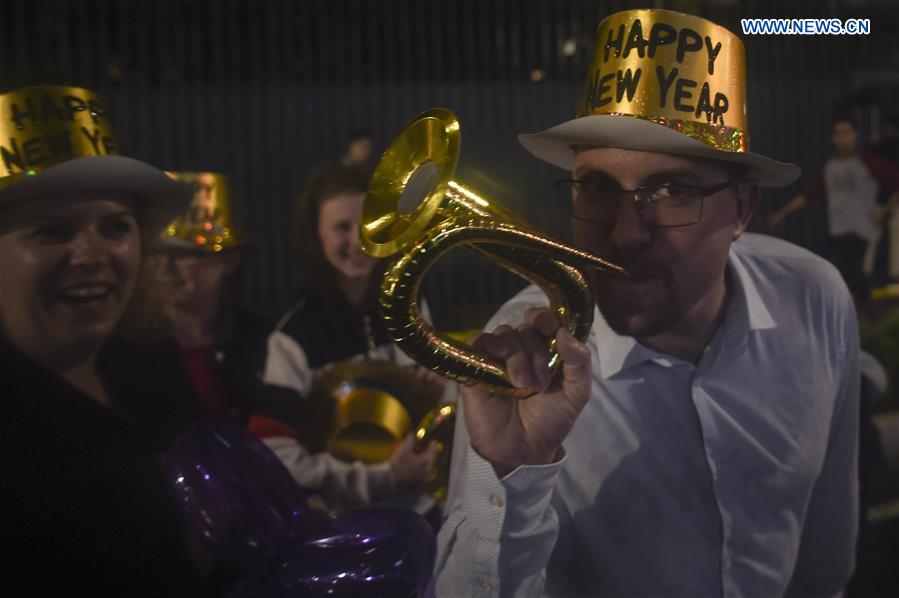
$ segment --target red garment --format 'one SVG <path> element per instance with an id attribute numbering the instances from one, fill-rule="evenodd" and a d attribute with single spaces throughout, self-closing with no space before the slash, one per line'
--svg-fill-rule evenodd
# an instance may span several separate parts
<path id="1" fill-rule="evenodd" d="M 259 439 L 283 437 L 298 439 L 298 433 L 293 427 L 278 420 L 273 418 L 261 415 L 252 415 L 248 423 L 249 431 Z"/>
<path id="2" fill-rule="evenodd" d="M 225 416 L 228 408 L 229 402 L 226 389 L 222 381 L 221 366 L 216 354 L 217 350 L 215 345 L 200 347 L 180 347 L 182 360 L 194 384 L 205 414 L 212 416 Z"/>

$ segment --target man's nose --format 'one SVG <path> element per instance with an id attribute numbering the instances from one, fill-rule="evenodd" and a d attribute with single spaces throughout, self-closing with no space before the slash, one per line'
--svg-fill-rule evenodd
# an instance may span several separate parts
<path id="1" fill-rule="evenodd" d="M 611 243 L 617 248 L 627 250 L 638 249 L 650 244 L 653 238 L 653 230 L 644 220 L 638 211 L 638 207 L 632 197 L 624 197 L 618 203 L 615 209 L 610 236 Z"/>

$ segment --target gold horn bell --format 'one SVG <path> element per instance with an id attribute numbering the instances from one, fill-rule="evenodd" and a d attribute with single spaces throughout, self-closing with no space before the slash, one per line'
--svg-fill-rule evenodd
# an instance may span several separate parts
<path id="1" fill-rule="evenodd" d="M 483 197 L 452 179 L 460 152 L 460 124 L 450 109 L 433 108 L 416 117 L 398 136 L 384 154 L 372 178 L 363 207 L 360 233 L 362 248 L 371 256 L 381 258 L 396 256 L 386 272 L 380 290 L 380 305 L 387 329 L 394 342 L 419 363 L 443 375 L 466 384 L 482 384 L 498 395 L 525 396 L 535 393 L 532 388 L 515 389 L 500 361 L 433 330 L 422 318 L 418 306 L 419 287 L 426 272 L 445 251 L 461 245 L 479 253 L 541 287 L 560 322 L 580 341 L 586 340 L 593 323 L 594 298 L 581 268 L 590 267 L 625 276 L 624 268 L 586 252 L 565 245 L 537 231 L 504 206 Z M 550 342 L 550 367 L 555 377 L 559 373 L 560 358 Z"/>

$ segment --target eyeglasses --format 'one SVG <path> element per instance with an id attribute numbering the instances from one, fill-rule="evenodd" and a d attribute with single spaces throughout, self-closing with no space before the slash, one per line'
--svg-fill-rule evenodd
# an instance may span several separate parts
<path id="1" fill-rule="evenodd" d="M 632 198 L 643 221 L 652 227 L 667 228 L 687 226 L 698 223 L 701 219 L 703 211 L 703 199 L 741 181 L 729 180 L 713 186 L 705 187 L 668 183 L 631 189 L 622 189 L 608 184 L 603 181 L 566 179 L 554 182 L 567 209 L 570 217 L 577 220 L 598 223 L 608 221 L 621 201 L 628 198 Z"/>

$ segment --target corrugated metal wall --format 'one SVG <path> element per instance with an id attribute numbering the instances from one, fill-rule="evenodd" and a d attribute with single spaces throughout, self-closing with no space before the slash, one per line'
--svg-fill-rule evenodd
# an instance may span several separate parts
<path id="1" fill-rule="evenodd" d="M 700 14 L 738 31 L 740 17 L 871 17 L 873 34 L 859 37 L 747 37 L 749 105 L 753 150 L 799 163 L 806 172 L 814 171 L 828 151 L 829 119 L 841 104 L 851 104 L 859 117 L 873 119 L 899 88 L 899 32 L 895 1 L 706 2 L 561 0 L 333 0 L 310 2 L 291 0 L 1 0 L 2 91 L 29 84 L 64 83 L 91 87 L 106 97 L 128 153 L 169 170 L 212 169 L 231 173 L 241 201 L 237 213 L 257 241 L 247 258 L 245 288 L 247 301 L 272 317 L 290 305 L 301 266 L 290 256 L 287 221 L 301 176 L 318 161 L 338 156 L 347 132 L 362 125 L 375 133 L 380 151 L 411 117 L 431 105 L 451 106 L 461 117 L 464 142 L 459 178 L 500 199 L 529 218 L 558 233 L 563 224 L 553 217 L 551 180 L 561 173 L 530 158 L 517 144 L 514 134 L 543 128 L 571 117 L 591 54 L 595 27 L 603 16 L 620 9 L 651 5 Z M 476 326 L 521 285 L 515 277 L 458 252 L 441 263 L 424 284 L 438 324 L 445 329 Z M 825 221 L 821 208 L 795 216 L 779 234 L 814 249 L 820 248 Z M 799 186 L 768 192 L 756 222 L 798 190 Z M 879 77 L 874 96 L 862 86 L 872 72 Z"/>

